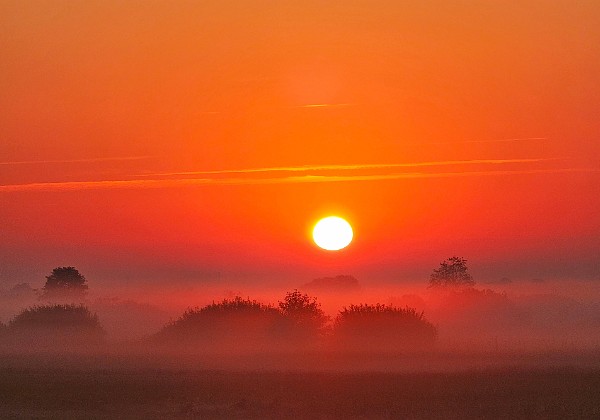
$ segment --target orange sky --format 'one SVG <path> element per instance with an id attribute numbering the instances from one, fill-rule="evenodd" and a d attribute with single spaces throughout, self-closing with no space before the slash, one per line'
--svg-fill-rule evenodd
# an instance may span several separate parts
<path id="1" fill-rule="evenodd" d="M 26 280 L 38 286 L 55 265 L 74 265 L 100 286 L 125 278 L 147 281 L 217 282 L 224 278 L 271 282 L 284 278 L 305 279 L 348 272 L 364 281 L 426 278 L 439 261 L 456 254 L 468 258 L 476 278 L 600 278 L 600 118 L 600 4 L 596 1 L 495 2 L 485 1 L 309 1 L 141 2 L 101 1 L 0 1 L 0 287 Z M 333 213 L 347 217 L 355 228 L 355 241 L 347 250 L 333 254 L 316 249 L 307 235 L 318 218 Z"/>

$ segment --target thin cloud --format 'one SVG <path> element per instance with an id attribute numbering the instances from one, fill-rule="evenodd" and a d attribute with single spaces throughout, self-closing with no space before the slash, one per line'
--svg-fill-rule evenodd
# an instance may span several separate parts
<path id="1" fill-rule="evenodd" d="M 42 164 L 67 163 L 82 163 L 91 162 L 114 161 L 124 161 L 143 160 L 152 158 L 156 156 L 145 155 L 145 156 L 114 157 L 94 158 L 73 159 L 57 160 L 41 160 L 19 161 L 10 161 L 0 162 L 0 165 L 19 165 Z"/>
<path id="2" fill-rule="evenodd" d="M 354 104 L 346 103 L 339 103 L 333 104 L 323 103 L 319 103 L 317 104 L 307 104 L 295 106 L 295 108 L 322 108 L 343 107 L 348 107 L 353 105 Z"/>
<path id="3" fill-rule="evenodd" d="M 453 172 L 425 173 L 400 173 L 376 175 L 360 175 L 338 176 L 318 176 L 290 177 L 287 179 L 293 179 L 297 182 L 301 182 L 298 178 L 310 178 L 304 182 L 333 182 L 356 181 L 396 180 L 403 179 L 434 178 L 469 177 L 476 176 L 491 176 L 514 175 L 541 174 L 571 173 L 582 172 L 600 172 L 600 169 L 586 168 L 562 168 L 560 169 L 542 169 L 520 170 L 501 170 L 479 171 Z"/>
<path id="4" fill-rule="evenodd" d="M 457 165 L 490 164 L 531 163 L 558 160 L 561 158 L 533 158 L 529 159 L 484 159 L 462 160 L 421 162 L 404 163 L 384 164 L 363 164 L 341 165 L 314 165 L 296 166 L 237 169 L 218 170 L 208 171 L 193 171 L 171 172 L 144 174 L 136 175 L 142 177 L 173 176 L 196 175 L 242 174 L 278 172 L 304 172 L 330 170 L 352 170 L 375 169 L 409 168 L 418 167 L 427 167 Z"/>
<path id="5" fill-rule="evenodd" d="M 537 141 L 545 141 L 549 139 L 546 137 L 530 137 L 528 138 L 518 138 L 498 139 L 476 140 L 460 140 L 456 141 L 436 142 L 431 142 L 428 144 L 446 144 L 469 143 L 491 143 L 514 142 Z"/>
<path id="6" fill-rule="evenodd" d="M 123 180 L 81 181 L 37 183 L 6 185 L 0 186 L 0 192 L 63 191 L 71 191 L 109 189 L 143 189 L 209 185 L 254 185 L 341 182 L 372 181 L 429 178 L 444 178 L 482 176 L 505 176 L 512 175 L 545 174 L 584 172 L 600 172 L 600 169 L 588 168 L 564 168 L 560 169 L 503 170 L 453 172 L 425 173 L 417 172 L 374 175 L 309 175 L 265 178 L 261 179 L 233 178 L 218 179 L 210 178 Z"/>

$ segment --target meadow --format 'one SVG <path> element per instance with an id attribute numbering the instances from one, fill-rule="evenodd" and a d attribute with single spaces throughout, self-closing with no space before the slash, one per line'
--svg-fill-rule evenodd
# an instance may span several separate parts
<path id="1" fill-rule="evenodd" d="M 585 370 L 573 368 L 543 369 L 494 369 L 445 372 L 414 372 L 410 373 L 356 372 L 247 371 L 109 368 L 94 369 L 37 367 L 31 368 L 0 368 L 0 418 L 7 418 L 227 418 L 308 418 L 335 419 L 438 418 L 451 419 L 474 418 L 598 418 L 600 414 L 600 369 Z"/>

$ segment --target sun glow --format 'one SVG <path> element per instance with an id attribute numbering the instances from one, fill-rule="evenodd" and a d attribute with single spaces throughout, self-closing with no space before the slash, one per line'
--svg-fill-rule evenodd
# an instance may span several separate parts
<path id="1" fill-rule="evenodd" d="M 353 231 L 351 225 L 345 220 L 336 216 L 331 216 L 322 219 L 316 224 L 313 230 L 313 241 L 321 248 L 332 251 L 336 251 L 344 248 L 350 244 L 353 238 Z"/>

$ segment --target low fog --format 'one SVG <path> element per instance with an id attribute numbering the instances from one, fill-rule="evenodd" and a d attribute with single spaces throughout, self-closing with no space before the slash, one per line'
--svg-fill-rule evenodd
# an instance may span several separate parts
<path id="1" fill-rule="evenodd" d="M 600 286 L 591 281 L 513 281 L 506 279 L 454 289 L 428 287 L 428 282 L 394 284 L 376 283 L 345 274 L 267 288 L 229 281 L 216 285 L 179 288 L 175 286 L 151 289 L 134 293 L 114 290 L 110 293 L 95 290 L 92 281 L 85 296 L 77 300 L 44 297 L 42 288 L 20 283 L 0 291 L 0 349 L 4 355 L 57 355 L 102 356 L 164 366 L 183 363 L 206 367 L 298 369 L 450 369 L 491 364 L 590 364 L 600 345 Z M 316 328 L 299 323 L 293 325 L 282 313 L 286 295 L 293 292 L 313 303 L 323 317 Z M 86 319 L 67 328 L 64 321 L 58 318 L 51 322 L 46 313 L 41 324 L 29 320 L 38 309 L 58 304 Z M 367 309 L 409 317 L 409 323 L 395 324 L 387 318 L 365 317 Z M 237 312 L 232 316 L 226 314 L 234 305 L 256 308 L 255 312 Z M 354 324 L 342 323 L 344 314 L 354 314 Z"/>

